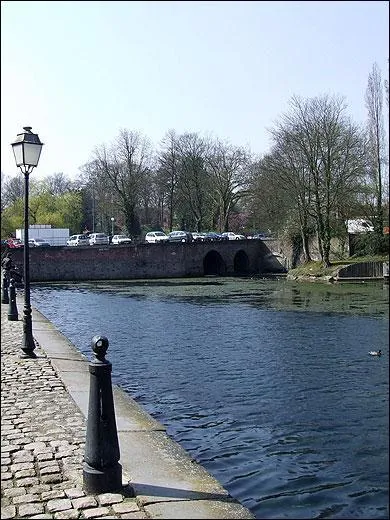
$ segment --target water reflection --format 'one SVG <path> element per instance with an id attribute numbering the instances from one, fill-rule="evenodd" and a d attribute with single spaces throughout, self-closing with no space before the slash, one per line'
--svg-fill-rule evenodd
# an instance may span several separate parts
<path id="1" fill-rule="evenodd" d="M 197 305 L 238 303 L 251 305 L 262 308 L 284 310 L 295 310 L 306 309 L 311 311 L 345 313 L 363 315 L 388 316 L 389 312 L 388 302 L 389 292 L 389 285 L 378 282 L 355 284 L 347 283 L 337 284 L 290 282 L 281 279 L 273 281 L 249 278 L 215 278 L 209 279 L 200 278 L 196 279 L 174 279 L 140 280 L 67 284 L 50 284 L 58 289 L 85 292 L 106 293 L 116 296 L 142 299 L 147 298 L 168 298 L 187 301 Z"/>
<path id="2" fill-rule="evenodd" d="M 33 286 L 32 301 L 83 352 L 90 358 L 90 338 L 97 332 L 110 338 L 109 358 L 113 365 L 113 380 L 127 391 L 155 417 L 166 425 L 168 433 L 180 443 L 237 498 L 260 518 L 387 518 L 388 488 L 388 290 L 379 284 L 337 286 L 243 279 L 145 281 L 69 285 Z M 372 358 L 367 351 L 382 348 L 383 358 Z"/>

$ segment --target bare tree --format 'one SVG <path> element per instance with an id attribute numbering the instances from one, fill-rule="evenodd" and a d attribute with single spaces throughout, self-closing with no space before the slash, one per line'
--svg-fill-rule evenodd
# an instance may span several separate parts
<path id="1" fill-rule="evenodd" d="M 329 257 L 333 223 L 342 199 L 354 188 L 358 179 L 363 175 L 364 169 L 363 153 L 364 149 L 362 137 L 359 131 L 344 114 L 346 107 L 343 98 L 324 96 L 303 101 L 295 95 L 291 101 L 290 112 L 284 115 L 273 135 L 279 149 L 279 155 L 285 163 L 285 178 L 291 187 L 295 187 L 295 193 L 297 204 L 314 216 L 316 223 L 320 254 L 325 267 L 330 265 Z"/>
<path id="2" fill-rule="evenodd" d="M 190 225 L 194 225 L 197 231 L 201 231 L 210 205 L 210 178 L 206 169 L 206 160 L 209 148 L 209 142 L 195 133 L 187 133 L 180 136 L 177 142 L 177 146 L 180 156 L 180 175 L 177 185 L 178 196 L 181 204 L 181 218 L 180 227 L 186 228 Z"/>
<path id="3" fill-rule="evenodd" d="M 291 129 L 287 126 L 280 125 L 273 134 L 275 144 L 270 155 L 265 159 L 263 167 L 273 175 L 279 190 L 287 191 L 294 201 L 295 210 L 293 213 L 297 213 L 301 240 L 301 244 L 305 262 L 311 261 L 309 249 L 309 241 L 311 234 L 311 224 L 313 197 L 311 186 L 311 175 L 303 151 L 296 141 L 299 140 L 299 134 L 295 134 L 295 129 Z"/>
<path id="4" fill-rule="evenodd" d="M 206 159 L 206 164 L 211 174 L 211 194 L 218 209 L 219 217 L 219 231 L 229 231 L 229 218 L 232 210 L 237 202 L 248 193 L 247 188 L 248 177 L 250 161 L 250 155 L 248 151 L 240 147 L 233 146 L 218 140 L 216 140 L 211 146 Z"/>
<path id="5" fill-rule="evenodd" d="M 96 149 L 94 154 L 95 174 L 106 182 L 106 189 L 111 190 L 111 195 L 115 194 L 119 209 L 123 212 L 126 229 L 131 235 L 136 237 L 140 236 L 141 230 L 138 212 L 139 208 L 140 194 L 143 183 L 147 181 L 151 156 L 151 148 L 149 140 L 140 133 L 123 129 L 114 143 L 109 149 L 104 145 Z"/>
<path id="6" fill-rule="evenodd" d="M 167 199 L 169 215 L 169 229 L 172 230 L 173 226 L 174 214 L 177 203 L 177 194 L 176 189 L 180 171 L 180 155 L 178 147 L 178 137 L 174 130 L 169 130 L 163 139 L 158 157 L 159 165 L 159 183 L 161 187 L 165 186 L 165 190 L 167 195 Z"/>
<path id="7" fill-rule="evenodd" d="M 1 171 L 1 209 L 2 211 L 24 197 L 24 180 L 22 175 L 18 175 L 14 177 L 10 177 L 6 176 Z"/>
<path id="8" fill-rule="evenodd" d="M 140 204 L 142 212 L 141 212 L 140 216 L 142 224 L 148 228 L 159 229 L 164 227 L 165 214 L 164 210 L 166 197 L 166 187 L 162 180 L 162 175 L 158 168 L 158 161 L 155 160 L 149 169 L 145 173 L 148 179 L 140 185 Z"/>
<path id="9" fill-rule="evenodd" d="M 382 236 L 384 219 L 383 210 L 383 203 L 382 199 L 383 195 L 382 186 L 383 165 L 385 160 L 384 135 L 385 137 L 383 117 L 383 90 L 380 70 L 375 62 L 368 78 L 368 83 L 365 98 L 368 115 L 367 129 L 368 135 L 368 146 L 369 174 L 373 181 L 376 201 L 375 215 L 373 219 L 374 229 L 378 236 Z"/>
<path id="10" fill-rule="evenodd" d="M 279 174 L 279 169 L 275 169 L 272 152 L 253 161 L 250 167 L 249 191 L 248 197 L 245 197 L 245 206 L 248 211 L 250 221 L 249 223 L 250 227 L 254 232 L 259 231 L 265 231 L 269 229 L 276 234 L 282 234 L 286 229 L 286 217 L 292 208 L 295 207 L 295 201 L 285 183 L 281 178 Z"/>
<path id="11" fill-rule="evenodd" d="M 48 176 L 44 179 L 44 185 L 47 190 L 53 195 L 62 195 L 72 190 L 72 182 L 67 176 L 62 173 L 55 173 L 55 174 Z"/>

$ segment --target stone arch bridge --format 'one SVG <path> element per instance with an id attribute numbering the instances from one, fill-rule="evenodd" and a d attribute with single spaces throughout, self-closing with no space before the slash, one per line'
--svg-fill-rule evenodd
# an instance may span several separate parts
<path id="1" fill-rule="evenodd" d="M 257 240 L 252 239 L 222 242 L 179 244 L 173 243 L 96 246 L 86 246 L 70 247 L 58 246 L 43 248 L 30 248 L 30 282 L 73 281 L 183 277 L 195 277 L 209 275 L 236 276 L 286 272 L 288 260 L 282 252 L 279 240 Z M 12 261 L 23 271 L 23 249 L 11 251 Z"/>

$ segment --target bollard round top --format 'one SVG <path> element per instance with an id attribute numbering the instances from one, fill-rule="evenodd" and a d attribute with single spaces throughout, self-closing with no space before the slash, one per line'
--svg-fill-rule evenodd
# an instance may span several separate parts
<path id="1" fill-rule="evenodd" d="M 97 335 L 92 338 L 91 345 L 97 359 L 101 361 L 105 361 L 105 356 L 108 349 L 109 343 L 107 337 Z"/>

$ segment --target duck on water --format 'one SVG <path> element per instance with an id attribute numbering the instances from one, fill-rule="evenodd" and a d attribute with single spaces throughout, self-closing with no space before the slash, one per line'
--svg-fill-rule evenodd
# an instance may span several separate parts
<path id="1" fill-rule="evenodd" d="M 382 352 L 381 354 L 381 350 L 377 350 L 379 351 L 371 351 L 370 350 L 369 355 L 374 356 L 381 356 Z"/>

